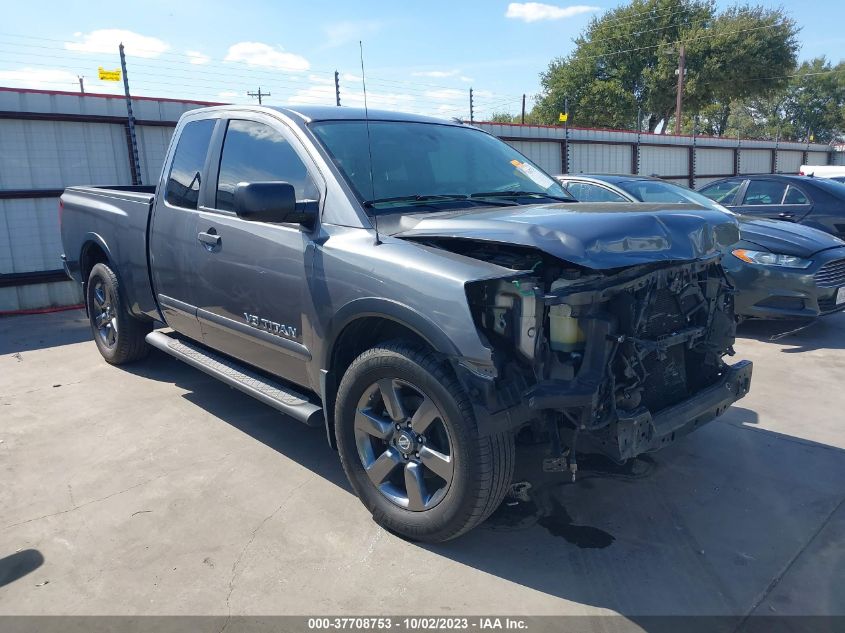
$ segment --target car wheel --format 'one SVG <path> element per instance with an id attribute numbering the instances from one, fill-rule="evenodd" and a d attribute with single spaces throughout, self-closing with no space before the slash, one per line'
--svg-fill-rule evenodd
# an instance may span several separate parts
<path id="1" fill-rule="evenodd" d="M 512 480 L 515 455 L 513 435 L 509 432 L 480 435 L 470 402 L 450 368 L 430 353 L 401 342 L 392 342 L 364 352 L 351 365 L 342 378 L 336 402 L 335 417 L 337 442 L 342 464 L 353 489 L 378 523 L 387 529 L 414 540 L 438 542 L 457 537 L 486 519 L 500 504 Z"/>
<path id="2" fill-rule="evenodd" d="M 104 359 L 109 363 L 117 365 L 134 361 L 145 357 L 150 349 L 144 338 L 152 330 L 152 323 L 134 318 L 126 309 L 121 294 L 119 281 L 116 275 L 106 264 L 98 263 L 92 269 L 87 282 L 86 297 L 89 320 L 96 345 Z"/>

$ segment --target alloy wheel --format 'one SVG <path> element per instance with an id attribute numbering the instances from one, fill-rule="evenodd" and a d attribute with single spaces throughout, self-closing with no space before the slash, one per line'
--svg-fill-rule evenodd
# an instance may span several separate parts
<path id="1" fill-rule="evenodd" d="M 114 298 L 111 290 L 102 280 L 98 279 L 93 290 L 93 301 L 92 318 L 99 337 L 103 344 L 110 348 L 114 347 L 116 343 L 118 330 L 117 317 L 114 306 Z"/>
<path id="2" fill-rule="evenodd" d="M 354 430 L 359 458 L 371 482 L 390 501 L 403 508 L 413 511 L 423 511 L 431 509 L 443 500 L 451 484 L 454 474 L 452 442 L 446 420 L 432 399 L 417 387 L 406 381 L 392 378 L 384 378 L 373 383 L 364 391 L 356 409 Z"/>

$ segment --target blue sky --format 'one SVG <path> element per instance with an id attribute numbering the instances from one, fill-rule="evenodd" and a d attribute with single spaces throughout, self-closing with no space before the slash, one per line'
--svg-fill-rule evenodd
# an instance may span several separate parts
<path id="1" fill-rule="evenodd" d="M 539 91 L 539 74 L 552 58 L 570 52 L 573 38 L 586 26 L 589 18 L 619 4 L 595 0 L 543 4 L 485 0 L 402 2 L 377 0 L 359 3 L 317 0 L 307 2 L 227 1 L 207 0 L 127 2 L 31 3 L 19 1 L 6 3 L 0 37 L 0 85 L 65 90 L 78 90 L 77 75 L 83 75 L 88 92 L 120 92 L 123 86 L 97 80 L 97 67 L 117 68 L 116 41 L 126 43 L 132 91 L 137 94 L 249 103 L 247 92 L 260 86 L 272 95 L 265 103 L 334 103 L 333 70 L 340 71 L 343 104 L 361 105 L 359 41 L 363 39 L 370 106 L 467 117 L 469 87 L 474 88 L 477 118 L 484 118 L 495 111 L 519 112 L 521 95 Z M 811 0 L 788 9 L 801 27 L 802 59 L 824 54 L 838 62 L 845 43 L 845 0 Z M 782 2 L 758 0 L 760 4 L 776 7 Z M 720 9 L 732 3 L 719 1 Z"/>

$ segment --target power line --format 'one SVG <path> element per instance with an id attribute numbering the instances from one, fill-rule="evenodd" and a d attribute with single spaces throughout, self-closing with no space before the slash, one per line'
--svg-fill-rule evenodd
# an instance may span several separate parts
<path id="1" fill-rule="evenodd" d="M 693 38 L 668 42 L 664 42 L 654 45 L 623 50 L 576 58 L 579 60 L 590 60 L 622 54 L 658 48 L 665 46 L 670 46 L 684 44 L 705 39 L 710 39 L 722 35 L 732 35 L 772 28 L 779 25 L 766 25 L 762 26 L 722 33 L 718 33 L 711 35 L 705 35 Z"/>

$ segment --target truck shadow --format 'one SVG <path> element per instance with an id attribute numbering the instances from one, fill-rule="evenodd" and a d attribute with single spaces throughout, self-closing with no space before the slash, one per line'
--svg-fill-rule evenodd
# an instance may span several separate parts
<path id="1" fill-rule="evenodd" d="M 36 549 L 24 549 L 0 558 L 0 588 L 10 584 L 18 580 L 31 573 L 43 565 L 45 559 L 41 552 Z"/>
<path id="2" fill-rule="evenodd" d="M 37 315 L 5 316 L 0 318 L 0 355 L 19 353 L 52 347 L 57 347 L 92 340 L 92 333 L 84 309 L 64 311 Z"/>
<path id="3" fill-rule="evenodd" d="M 845 497 L 845 450 L 761 429 L 755 411 L 735 406 L 726 415 L 661 452 L 619 466 L 599 457 L 581 456 L 578 480 L 573 485 L 567 475 L 541 472 L 542 447 L 520 446 L 521 465 L 514 480 L 531 482 L 518 496 L 509 498 L 482 526 L 453 541 L 436 545 L 416 544 L 422 550 L 550 596 L 614 611 L 634 620 L 644 615 L 745 615 L 770 591 L 772 600 L 790 601 L 791 597 L 775 585 L 789 564 L 814 537 Z M 285 419 L 275 411 L 154 350 L 149 359 L 128 369 L 148 378 L 174 383 L 186 391 L 183 397 L 351 494 L 337 457 L 327 445 L 324 432 Z M 820 587 L 821 612 L 840 610 L 845 602 L 840 579 L 818 577 L 811 580 Z M 522 604 L 503 604 L 501 612 L 525 612 Z M 647 618 L 638 623 L 648 631 L 656 626 Z M 834 532 L 840 543 L 840 553 L 845 534 Z M 788 606 L 801 612 L 801 603 Z M 803 609 L 811 614 L 818 604 Z M 835 563 L 841 572 L 845 559 Z"/>

